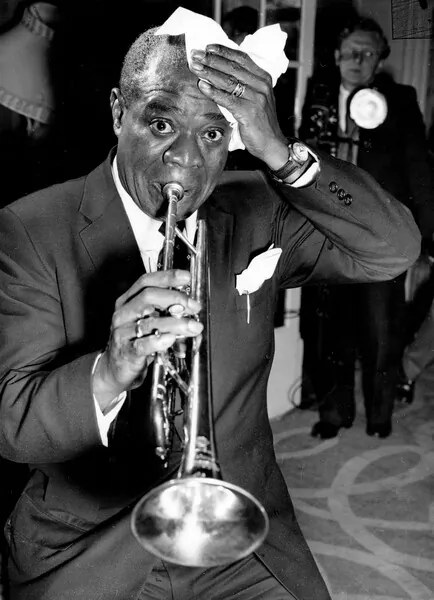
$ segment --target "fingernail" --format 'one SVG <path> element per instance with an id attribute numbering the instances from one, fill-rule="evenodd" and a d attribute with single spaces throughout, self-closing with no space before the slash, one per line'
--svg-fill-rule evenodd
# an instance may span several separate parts
<path id="1" fill-rule="evenodd" d="M 187 271 L 182 269 L 177 269 L 176 272 L 176 279 L 182 283 L 186 282 L 190 282 L 191 277 L 190 272 Z"/>
<path id="2" fill-rule="evenodd" d="M 200 50 L 192 50 L 191 52 L 191 56 L 193 60 L 198 60 L 200 61 L 204 59 L 206 54 L 204 51 Z"/>
<path id="3" fill-rule="evenodd" d="M 189 298 L 188 301 L 188 306 L 192 311 L 197 312 L 200 310 L 201 306 L 200 302 L 197 301 L 191 298 Z"/>
<path id="4" fill-rule="evenodd" d="M 211 89 L 211 85 L 207 82 L 204 80 L 199 80 L 198 83 L 199 90 L 200 89 L 204 91 L 210 91 Z"/>
<path id="5" fill-rule="evenodd" d="M 203 70 L 203 65 L 198 62 L 197 63 L 194 59 L 192 62 L 192 67 L 196 70 Z"/>
<path id="6" fill-rule="evenodd" d="M 191 320 L 190 320 L 188 324 L 188 328 L 191 333 L 198 334 L 202 332 L 203 328 L 203 324 L 197 321 Z"/>

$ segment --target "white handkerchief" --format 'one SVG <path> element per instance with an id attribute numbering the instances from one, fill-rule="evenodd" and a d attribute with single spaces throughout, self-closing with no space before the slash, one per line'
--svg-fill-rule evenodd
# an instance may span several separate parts
<path id="1" fill-rule="evenodd" d="M 240 274 L 236 276 L 236 289 L 240 295 L 253 293 L 261 287 L 264 281 L 272 277 L 282 252 L 282 248 L 273 248 L 273 243 L 268 250 L 252 259 L 252 260 L 246 269 Z"/>
<path id="2" fill-rule="evenodd" d="M 156 34 L 176 35 L 185 34 L 187 58 L 190 65 L 190 56 L 192 49 L 204 50 L 208 44 L 220 44 L 232 48 L 241 50 L 248 54 L 255 63 L 271 75 L 274 86 L 279 76 L 286 71 L 289 63 L 284 51 L 287 34 L 283 32 L 278 24 L 264 27 L 252 34 L 247 36 L 239 46 L 229 38 L 218 23 L 210 18 L 193 12 L 180 6 L 158 30 Z M 238 124 L 231 113 L 219 105 L 221 111 L 232 127 L 232 133 L 229 145 L 229 151 L 246 148 L 241 140 L 238 128 Z"/>

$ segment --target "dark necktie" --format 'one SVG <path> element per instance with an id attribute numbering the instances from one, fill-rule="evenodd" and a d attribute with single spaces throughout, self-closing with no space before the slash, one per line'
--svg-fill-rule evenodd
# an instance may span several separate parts
<path id="1" fill-rule="evenodd" d="M 173 268 L 186 270 L 190 270 L 190 252 L 188 248 L 183 241 L 176 236 L 174 245 Z M 163 247 L 159 255 L 157 267 L 159 271 L 162 268 L 163 262 L 164 242 Z M 184 233 L 185 225 L 185 221 L 183 220 L 177 222 L 177 226 L 180 231 Z M 158 231 L 163 235 L 165 235 L 165 228 L 166 224 L 163 222 Z"/>
<path id="2" fill-rule="evenodd" d="M 346 117 L 346 130 L 340 138 L 337 157 L 343 160 L 357 164 L 359 133 L 359 128 L 349 114 L 349 105 L 347 102 Z"/>

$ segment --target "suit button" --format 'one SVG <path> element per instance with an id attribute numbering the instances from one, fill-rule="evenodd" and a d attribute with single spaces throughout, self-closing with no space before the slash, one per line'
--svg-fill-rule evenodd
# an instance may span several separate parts
<path id="1" fill-rule="evenodd" d="M 346 198 L 346 193 L 344 189 L 342 189 L 342 188 L 338 190 L 337 195 L 338 199 L 340 200 L 344 200 L 345 196 Z"/>
<path id="2" fill-rule="evenodd" d="M 329 188 L 330 192 L 335 193 L 337 192 L 338 186 L 336 182 L 332 181 L 331 183 L 330 181 Z"/>
<path id="3" fill-rule="evenodd" d="M 344 204 L 348 206 L 351 205 L 352 201 L 353 200 L 351 195 L 350 194 L 346 194 L 344 200 Z"/>

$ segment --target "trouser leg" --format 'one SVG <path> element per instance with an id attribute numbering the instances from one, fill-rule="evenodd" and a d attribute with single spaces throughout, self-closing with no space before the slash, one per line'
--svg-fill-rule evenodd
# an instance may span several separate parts
<path id="1" fill-rule="evenodd" d="M 434 300 L 433 300 L 429 311 L 418 331 L 417 331 L 413 340 L 405 350 L 403 358 L 403 368 L 406 375 L 410 380 L 415 380 L 422 372 L 426 367 L 434 362 Z"/>
<path id="2" fill-rule="evenodd" d="M 231 564 L 219 567 L 207 568 L 186 568 L 159 561 L 136 600 L 200 600 L 205 599 L 214 600 L 295 600 L 295 598 L 272 574 L 261 562 L 256 556 L 252 554 L 246 558 Z"/>
<path id="3" fill-rule="evenodd" d="M 328 368 L 324 340 L 324 333 L 327 326 L 327 301 L 329 292 L 328 286 L 323 285 L 303 288 L 301 298 L 300 323 L 300 334 L 303 340 L 303 369 L 302 398 L 308 399 L 313 393 L 317 401 L 321 400 L 329 390 L 332 385 Z"/>
<path id="4" fill-rule="evenodd" d="M 400 329 L 404 307 L 404 279 L 400 277 L 392 281 L 360 285 L 360 341 L 362 364 L 362 383 L 367 422 L 372 425 L 379 425 L 389 423 L 392 416 L 399 350 Z"/>

